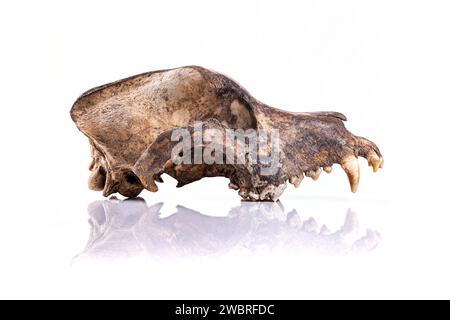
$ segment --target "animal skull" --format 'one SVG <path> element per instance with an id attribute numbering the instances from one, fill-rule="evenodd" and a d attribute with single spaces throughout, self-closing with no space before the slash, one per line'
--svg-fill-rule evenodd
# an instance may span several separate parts
<path id="1" fill-rule="evenodd" d="M 92 161 L 90 168 L 89 188 L 93 190 L 102 191 L 105 197 L 117 192 L 127 197 L 136 197 L 144 188 L 153 192 L 159 190 L 155 182 L 162 182 L 161 175 L 166 173 L 175 178 L 179 187 L 206 177 L 221 176 L 229 178 L 230 188 L 238 190 L 243 199 L 252 201 L 267 200 L 276 201 L 284 190 L 288 181 L 297 187 L 305 176 L 317 180 L 322 170 L 329 173 L 334 163 L 340 164 L 348 177 L 352 192 L 356 192 L 359 181 L 359 165 L 357 157 L 361 156 L 367 159 L 374 172 L 383 166 L 384 161 L 377 146 L 367 139 L 353 135 L 344 126 L 345 116 L 336 112 L 293 113 L 272 108 L 254 98 L 241 86 L 226 76 L 198 66 L 191 66 L 173 69 L 149 72 L 91 89 L 78 98 L 71 109 L 71 117 L 81 132 L 87 136 L 91 145 Z M 184 143 L 185 158 L 191 160 L 199 148 L 204 152 L 208 150 L 214 158 L 222 161 L 209 162 L 175 161 L 184 155 L 174 153 L 180 142 L 174 138 L 179 132 L 188 133 L 195 145 Z M 263 146 L 253 153 L 254 149 L 245 144 L 249 137 L 245 135 L 243 140 L 228 140 L 230 130 L 256 133 L 257 146 Z M 269 174 L 263 173 L 268 164 L 261 160 L 274 153 L 278 154 L 276 169 Z M 262 132 L 278 133 L 278 147 L 262 143 Z M 236 157 L 241 156 L 245 161 L 223 161 L 228 150 Z"/>

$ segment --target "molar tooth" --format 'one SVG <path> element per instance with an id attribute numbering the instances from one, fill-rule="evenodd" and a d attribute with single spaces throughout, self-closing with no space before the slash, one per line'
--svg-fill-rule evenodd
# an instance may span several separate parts
<path id="1" fill-rule="evenodd" d="M 298 188 L 300 184 L 304 177 L 302 172 L 300 176 L 292 176 L 289 178 L 289 182 L 295 186 L 295 188 Z"/>
<path id="2" fill-rule="evenodd" d="M 259 194 L 256 193 L 252 191 L 248 193 L 248 195 L 251 199 L 256 201 L 260 199 L 260 198 Z"/>
<path id="3" fill-rule="evenodd" d="M 270 200 L 275 189 L 273 185 L 267 185 L 260 194 L 260 199 L 263 200 Z"/>
<path id="4" fill-rule="evenodd" d="M 307 171 L 305 175 L 312 178 L 315 182 L 319 177 L 322 169 L 319 166 L 319 168 L 315 170 L 311 170 Z"/>
<path id="5" fill-rule="evenodd" d="M 351 190 L 354 194 L 356 192 L 359 184 L 360 174 L 359 164 L 358 160 L 354 155 L 350 155 L 342 160 L 342 162 L 341 166 L 346 173 L 350 182 Z"/>
<path id="6" fill-rule="evenodd" d="M 248 190 L 244 188 L 240 189 L 238 194 L 243 198 L 246 199 L 248 196 Z"/>
<path id="7" fill-rule="evenodd" d="M 231 182 L 228 184 L 228 186 L 229 188 L 235 190 L 239 190 L 239 187 L 235 184 Z"/>
<path id="8" fill-rule="evenodd" d="M 278 200 L 278 199 L 286 188 L 287 186 L 287 184 L 285 183 L 278 185 L 273 192 L 271 198 L 273 202 L 279 201 Z"/>
<path id="9" fill-rule="evenodd" d="M 327 173 L 331 173 L 332 171 L 332 167 L 330 166 L 325 166 L 324 168 L 323 166 L 323 171 L 325 171 Z"/>

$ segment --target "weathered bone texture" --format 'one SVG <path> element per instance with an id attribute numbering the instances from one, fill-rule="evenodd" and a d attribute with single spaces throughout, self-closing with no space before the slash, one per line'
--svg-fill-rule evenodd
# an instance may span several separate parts
<path id="1" fill-rule="evenodd" d="M 252 201 L 265 200 L 276 201 L 284 190 L 288 181 L 297 187 L 305 176 L 317 180 L 322 170 L 329 173 L 333 164 L 340 164 L 348 177 L 352 192 L 356 191 L 359 181 L 359 166 L 357 157 L 361 156 L 367 159 L 374 172 L 383 166 L 383 159 L 377 146 L 367 139 L 353 135 L 344 126 L 345 116 L 336 112 L 293 113 L 272 108 L 257 100 L 238 84 L 226 76 L 198 66 L 191 66 L 151 72 L 138 75 L 89 90 L 78 98 L 71 110 L 71 116 L 78 128 L 89 138 L 92 152 L 91 175 L 88 186 L 93 190 L 103 191 L 105 197 L 117 192 L 127 197 L 136 197 L 144 188 L 154 192 L 158 190 L 155 181 L 162 182 L 160 175 L 166 173 L 175 178 L 180 186 L 196 181 L 204 177 L 223 176 L 230 179 L 230 188 L 238 190 L 243 199 Z M 171 157 L 172 149 L 177 142 L 171 141 L 171 135 L 174 129 L 183 128 L 193 133 L 193 124 L 201 120 L 205 129 L 216 129 L 222 133 L 227 129 L 252 129 L 269 132 L 277 128 L 280 138 L 280 168 L 275 175 L 262 175 L 260 164 L 174 164 Z M 213 138 L 212 142 L 223 145 L 227 142 Z M 208 141 L 202 146 L 207 147 Z"/>

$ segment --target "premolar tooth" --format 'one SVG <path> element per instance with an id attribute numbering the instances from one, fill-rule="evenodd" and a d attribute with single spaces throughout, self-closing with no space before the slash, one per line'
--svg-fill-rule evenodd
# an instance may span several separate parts
<path id="1" fill-rule="evenodd" d="M 332 167 L 330 166 L 326 166 L 323 168 L 323 172 L 324 171 L 327 173 L 331 173 L 332 171 Z"/>
<path id="2" fill-rule="evenodd" d="M 311 177 L 315 182 L 319 177 L 321 172 L 321 168 L 319 167 L 318 169 L 314 170 L 310 170 L 305 173 L 306 176 Z"/>
<path id="3" fill-rule="evenodd" d="M 295 186 L 295 188 L 298 188 L 300 184 L 304 177 L 302 172 L 300 176 L 292 176 L 289 178 L 289 182 Z"/>
<path id="4" fill-rule="evenodd" d="M 353 155 L 352 155 L 343 159 L 341 166 L 346 173 L 350 182 L 351 190 L 354 194 L 356 192 L 358 187 L 360 176 L 360 172 L 358 159 Z"/>
<path id="5" fill-rule="evenodd" d="M 231 182 L 228 184 L 228 186 L 229 188 L 234 190 L 238 190 L 239 188 L 237 185 Z"/>

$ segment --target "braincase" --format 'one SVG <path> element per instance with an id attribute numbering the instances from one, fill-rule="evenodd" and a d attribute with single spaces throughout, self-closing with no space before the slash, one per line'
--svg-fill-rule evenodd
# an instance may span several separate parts
<path id="1" fill-rule="evenodd" d="M 212 87 L 197 70 L 189 68 L 144 74 L 116 82 L 92 90 L 83 95 L 76 101 L 72 110 L 72 117 L 81 131 L 94 141 L 94 143 L 118 161 L 129 162 L 135 162 L 146 147 L 153 142 L 161 132 L 177 127 L 187 125 L 197 120 L 203 120 L 214 116 L 220 106 L 219 101 Z"/>

